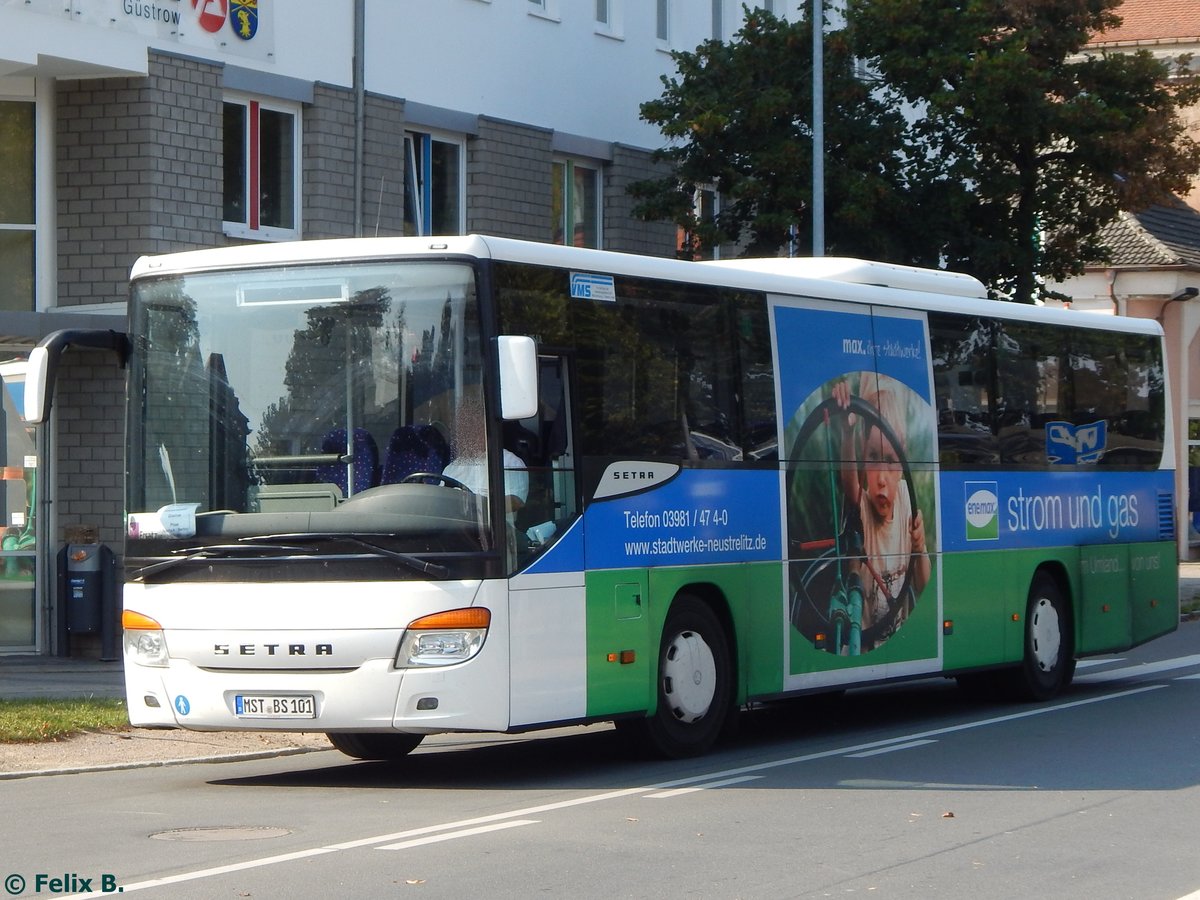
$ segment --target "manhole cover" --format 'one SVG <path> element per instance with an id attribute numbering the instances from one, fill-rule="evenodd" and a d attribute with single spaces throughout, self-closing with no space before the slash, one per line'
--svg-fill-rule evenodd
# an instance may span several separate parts
<path id="1" fill-rule="evenodd" d="M 255 840 L 280 837 L 290 834 L 292 829 L 274 826 L 198 826 L 200 827 L 179 828 L 153 833 L 148 836 L 157 840 L 193 842 L 214 841 L 236 841 Z"/>

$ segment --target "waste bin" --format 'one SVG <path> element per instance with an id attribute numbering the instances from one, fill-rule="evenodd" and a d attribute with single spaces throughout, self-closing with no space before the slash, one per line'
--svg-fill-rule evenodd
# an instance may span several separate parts
<path id="1" fill-rule="evenodd" d="M 67 623 L 68 631 L 74 634 L 95 633 L 101 629 L 101 610 L 104 587 L 101 566 L 101 545 L 97 543 L 84 544 L 68 544 L 66 550 Z"/>

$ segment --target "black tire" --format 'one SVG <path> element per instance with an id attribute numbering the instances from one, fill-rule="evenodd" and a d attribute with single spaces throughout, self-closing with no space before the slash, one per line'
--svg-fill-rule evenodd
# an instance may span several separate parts
<path id="1" fill-rule="evenodd" d="M 1019 668 L 1012 672 L 1012 686 L 1017 699 L 1040 701 L 1052 699 L 1070 684 L 1075 670 L 1075 661 L 1073 653 L 1073 632 L 1070 608 L 1056 580 L 1047 574 L 1039 573 L 1031 583 L 1026 610 L 1025 623 L 1024 658 Z"/>
<path id="2" fill-rule="evenodd" d="M 690 595 L 681 595 L 673 602 L 664 625 L 656 674 L 657 708 L 654 714 L 644 719 L 624 720 L 622 729 L 633 733 L 642 745 L 656 755 L 669 758 L 682 758 L 701 755 L 708 751 L 725 730 L 732 714 L 734 694 L 731 655 L 725 630 L 717 617 L 705 603 Z"/>
<path id="3" fill-rule="evenodd" d="M 419 745 L 423 736 L 418 734 L 396 733 L 327 733 L 327 737 L 334 748 L 347 755 L 361 760 L 382 761 L 398 760 L 407 755 Z"/>

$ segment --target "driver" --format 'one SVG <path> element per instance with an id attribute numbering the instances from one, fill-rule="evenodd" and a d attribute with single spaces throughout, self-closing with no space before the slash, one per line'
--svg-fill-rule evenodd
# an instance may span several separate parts
<path id="1" fill-rule="evenodd" d="M 863 397 L 890 427 L 900 446 L 893 446 L 876 425 L 870 424 L 864 435 L 858 434 L 857 417 L 852 412 L 843 417 L 841 488 L 848 505 L 858 510 L 862 526 L 863 545 L 857 566 L 864 594 L 862 627 L 864 631 L 886 617 L 892 603 L 902 603 L 888 634 L 877 636 L 875 647 L 898 628 L 909 611 L 911 600 L 920 594 L 930 579 L 931 565 L 926 549 L 925 531 L 921 511 L 914 508 L 900 460 L 906 449 L 906 421 L 894 391 L 877 389 Z M 832 393 L 840 409 L 849 409 L 851 396 L 848 383 L 842 379 L 833 386 Z M 896 596 L 912 566 L 910 596 L 902 598 Z"/>
<path id="2" fill-rule="evenodd" d="M 468 390 L 455 409 L 454 428 L 451 443 L 453 458 L 442 470 L 442 474 L 459 482 L 475 494 L 486 497 L 489 492 L 483 402 L 479 392 Z M 505 449 L 503 453 L 504 479 L 507 517 L 511 519 L 527 500 L 529 483 L 525 463 L 513 452 Z"/>
<path id="3" fill-rule="evenodd" d="M 510 517 L 523 507 L 528 495 L 528 474 L 524 462 L 513 452 L 506 449 L 503 451 L 504 481 L 506 500 L 506 510 Z M 483 455 L 475 457 L 457 457 L 444 468 L 442 474 L 461 483 L 472 492 L 484 497 L 489 494 L 486 459 Z"/>

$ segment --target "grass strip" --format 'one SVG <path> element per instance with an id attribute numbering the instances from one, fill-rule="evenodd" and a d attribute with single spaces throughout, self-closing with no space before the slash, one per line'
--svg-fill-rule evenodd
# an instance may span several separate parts
<path id="1" fill-rule="evenodd" d="M 34 699 L 0 700 L 0 743 L 55 741 L 80 732 L 92 730 L 122 730 L 130 728 L 124 700 L 97 697 L 96 699 Z"/>

